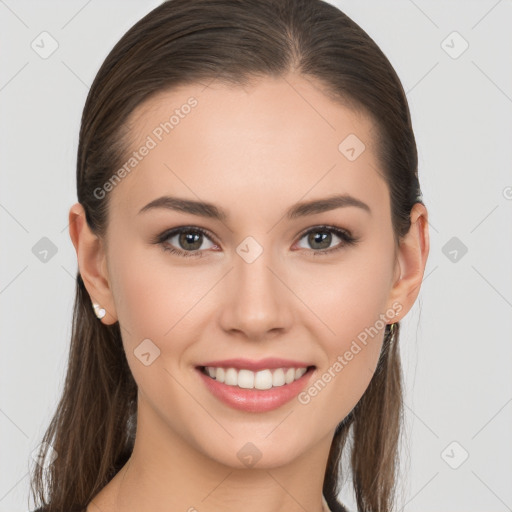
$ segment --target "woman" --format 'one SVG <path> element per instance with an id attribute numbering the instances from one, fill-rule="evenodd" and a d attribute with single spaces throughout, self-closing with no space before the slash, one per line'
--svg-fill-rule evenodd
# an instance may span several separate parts
<path id="1" fill-rule="evenodd" d="M 70 233 L 79 265 L 68 371 L 62 398 L 45 436 L 39 459 L 50 461 L 34 470 L 32 486 L 37 505 L 46 511 L 113 512 L 187 510 L 346 511 L 338 499 L 340 477 L 351 476 L 359 511 L 387 511 L 393 506 L 402 403 L 401 376 L 398 344 L 399 324 L 418 296 L 429 250 L 428 219 L 418 183 L 416 146 L 406 97 L 393 67 L 368 35 L 337 8 L 319 0 L 170 0 L 160 5 L 131 28 L 108 55 L 92 84 L 83 113 L 77 161 L 77 202 L 69 209 Z M 342 448 L 350 452 L 350 467 L 342 470 Z"/>

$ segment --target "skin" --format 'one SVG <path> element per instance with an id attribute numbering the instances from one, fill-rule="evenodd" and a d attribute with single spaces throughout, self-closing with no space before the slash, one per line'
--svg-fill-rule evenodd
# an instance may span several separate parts
<path id="1" fill-rule="evenodd" d="M 271 356 L 297 359 L 317 366 L 310 383 L 316 382 L 350 347 L 352 341 L 394 305 L 400 315 L 386 320 L 387 324 L 401 320 L 414 304 L 420 289 L 429 250 L 427 209 L 419 203 L 411 210 L 411 228 L 398 247 L 394 244 L 388 187 L 380 172 L 373 139 L 375 127 L 368 117 L 328 98 L 318 84 L 294 74 L 281 79 L 263 78 L 244 88 L 217 83 L 189 85 L 159 94 L 138 107 L 132 116 L 132 151 L 140 147 L 150 133 L 193 95 L 199 103 L 107 196 L 111 207 L 106 239 L 95 237 L 86 223 L 82 206 L 76 202 L 69 211 L 70 235 L 76 250 L 80 272 L 91 298 L 106 310 L 105 325 L 119 320 L 128 361 L 138 386 L 138 429 L 132 458 L 90 504 L 86 512 L 195 510 L 202 511 L 321 511 L 323 475 L 336 425 L 352 410 L 366 389 L 375 370 L 383 340 L 384 326 L 307 405 L 294 399 L 278 409 L 263 413 L 243 412 L 228 407 L 209 393 L 194 367 L 209 360 L 244 357 L 255 360 Z M 180 226 L 202 227 L 216 238 L 202 237 L 203 258 L 183 257 L 166 252 L 151 240 L 165 231 Z M 225 221 L 163 209 L 137 214 L 144 205 L 164 194 L 213 203 L 229 212 Z M 327 197 L 335 192 L 349 194 L 367 203 L 372 213 L 350 206 L 290 220 L 282 215 L 296 202 Z M 306 230 L 325 224 L 348 230 L 359 241 L 329 255 L 312 254 L 344 243 L 335 235 L 323 246 L 308 240 Z M 349 161 L 337 147 L 350 134 L 355 134 L 367 147 L 355 161 Z M 147 367 L 134 355 L 135 348 L 147 337 L 160 349 L 160 356 Z M 250 235 L 264 250 L 250 265 L 235 250 Z M 247 442 L 252 442 L 263 455 L 254 467 L 246 467 L 236 455 Z M 166 242 L 186 252 L 176 236 Z"/>

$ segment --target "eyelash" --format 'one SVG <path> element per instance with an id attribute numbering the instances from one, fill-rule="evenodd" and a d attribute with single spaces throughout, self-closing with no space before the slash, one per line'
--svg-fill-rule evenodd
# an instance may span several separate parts
<path id="1" fill-rule="evenodd" d="M 200 233 L 217 245 L 208 231 L 198 227 L 192 226 L 183 226 L 185 227 L 176 228 L 164 232 L 156 237 L 152 243 L 160 245 L 164 251 L 183 257 L 203 257 L 205 250 L 187 251 L 183 251 L 175 248 L 166 243 L 166 240 L 177 234 L 184 232 L 195 233 Z M 299 240 L 310 233 L 323 232 L 333 233 L 343 241 L 336 246 L 328 249 L 318 250 L 313 249 L 309 250 L 313 256 L 317 256 L 331 254 L 349 246 L 355 245 L 360 240 L 354 237 L 347 231 L 333 226 L 321 225 L 309 229 L 299 235 Z"/>

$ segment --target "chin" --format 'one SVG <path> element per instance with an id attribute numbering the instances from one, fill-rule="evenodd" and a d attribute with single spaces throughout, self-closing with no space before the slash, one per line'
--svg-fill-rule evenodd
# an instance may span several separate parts
<path id="1" fill-rule="evenodd" d="M 246 435 L 236 436 L 228 441 L 214 447 L 210 445 L 202 450 L 205 456 L 223 465 L 237 469 L 272 469 L 288 465 L 302 455 L 306 444 L 310 444 L 303 437 L 300 441 L 292 440 L 284 433 L 278 436 L 276 432 L 268 435 L 273 429 L 266 430 L 266 434 L 262 435 Z"/>

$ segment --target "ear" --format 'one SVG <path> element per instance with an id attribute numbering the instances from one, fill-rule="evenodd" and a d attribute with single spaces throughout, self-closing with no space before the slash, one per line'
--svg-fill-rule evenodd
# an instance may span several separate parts
<path id="1" fill-rule="evenodd" d="M 402 307 L 397 317 L 394 321 L 396 322 L 403 318 L 412 307 L 419 293 L 429 252 L 430 247 L 428 223 L 428 213 L 424 205 L 416 202 L 411 210 L 410 216 L 411 224 L 408 232 L 401 241 L 397 250 L 397 255 L 395 267 L 395 279 L 390 294 L 388 307 L 392 307 L 393 304 L 399 303 Z"/>
<path id="2" fill-rule="evenodd" d="M 69 215 L 69 233 L 77 254 L 78 265 L 80 274 L 91 299 L 91 308 L 93 307 L 92 302 L 99 304 L 100 308 L 104 309 L 106 314 L 101 320 L 106 325 L 112 324 L 117 321 L 117 317 L 110 284 L 108 279 L 108 275 L 106 257 L 103 240 L 92 232 L 86 220 L 84 208 L 80 203 L 76 203 L 70 208 Z"/>

